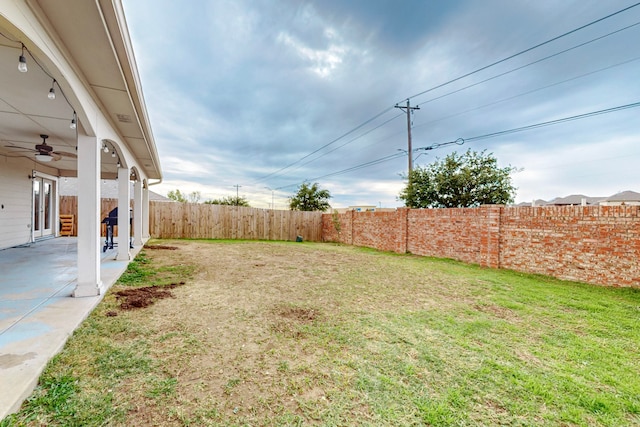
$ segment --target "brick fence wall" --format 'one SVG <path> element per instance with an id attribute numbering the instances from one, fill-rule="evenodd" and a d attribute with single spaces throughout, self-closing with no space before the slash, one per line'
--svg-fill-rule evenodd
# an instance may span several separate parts
<path id="1" fill-rule="evenodd" d="M 568 207 L 520 207 L 484 206 L 479 208 L 461 209 L 399 209 L 394 212 L 349 212 L 339 215 L 323 214 L 323 240 L 369 247 L 401 253 L 408 252 L 419 255 L 449 258 L 495 268 L 504 268 L 518 271 L 543 274 L 565 279 L 605 285 L 640 287 L 640 206 Z"/>

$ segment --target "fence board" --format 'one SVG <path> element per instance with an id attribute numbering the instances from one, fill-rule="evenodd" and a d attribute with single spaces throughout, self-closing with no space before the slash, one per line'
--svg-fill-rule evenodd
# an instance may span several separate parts
<path id="1" fill-rule="evenodd" d="M 263 209 L 246 207 L 150 201 L 149 216 L 150 235 L 160 238 L 200 238 L 223 239 L 272 240 L 295 240 L 297 236 L 302 236 L 305 241 L 322 241 L 322 213 Z M 60 214 L 74 215 L 74 235 L 77 235 L 77 196 L 60 196 Z M 117 206 L 117 199 L 101 199 L 101 210 L 100 219 L 106 217 L 111 210 Z M 101 236 L 105 236 L 105 228 L 103 224 Z"/>
<path id="2" fill-rule="evenodd" d="M 60 196 L 59 207 L 59 214 L 64 215 L 73 215 L 73 232 L 72 236 L 77 236 L 78 224 L 78 215 L 77 196 Z M 101 207 L 100 220 L 107 216 L 109 212 L 117 206 L 117 199 L 101 199 Z M 105 237 L 106 229 L 104 224 L 101 225 L 101 236 Z"/>
<path id="3" fill-rule="evenodd" d="M 201 238 L 224 239 L 269 240 L 295 240 L 297 236 L 302 236 L 305 241 L 322 241 L 322 212 L 279 211 L 237 206 L 198 204 L 150 201 L 150 232 L 152 236 L 159 238 Z"/>

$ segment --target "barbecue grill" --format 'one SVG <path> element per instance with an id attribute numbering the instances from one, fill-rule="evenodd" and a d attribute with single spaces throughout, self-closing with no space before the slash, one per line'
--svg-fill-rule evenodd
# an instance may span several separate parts
<path id="1" fill-rule="evenodd" d="M 106 224 L 106 232 L 105 243 L 103 247 L 103 253 L 108 249 L 113 249 L 114 246 L 113 235 L 114 226 L 118 226 L 118 206 L 109 212 L 108 216 L 103 219 L 102 223 Z M 132 217 L 132 211 L 131 208 L 129 212 L 130 227 L 131 231 Z M 133 248 L 132 240 L 130 235 L 129 243 L 129 247 Z"/>

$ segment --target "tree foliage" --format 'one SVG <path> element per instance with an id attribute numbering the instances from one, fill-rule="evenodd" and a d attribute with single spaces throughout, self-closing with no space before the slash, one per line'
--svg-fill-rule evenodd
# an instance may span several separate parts
<path id="1" fill-rule="evenodd" d="M 239 206 L 250 207 L 248 200 L 242 196 L 228 196 L 221 199 L 216 199 L 208 200 L 204 202 L 205 204 L 220 205 L 228 205 Z"/>
<path id="2" fill-rule="evenodd" d="M 328 201 L 331 197 L 330 192 L 325 189 L 320 189 L 318 183 L 310 184 L 307 182 L 303 182 L 299 187 L 297 191 L 289 200 L 289 205 L 291 210 L 308 211 L 325 211 L 331 207 Z"/>
<path id="3" fill-rule="evenodd" d="M 184 203 L 198 203 L 201 198 L 201 193 L 198 191 L 194 191 L 188 194 L 187 193 L 183 193 L 179 189 L 168 191 L 167 197 L 172 200 L 177 202 Z"/>
<path id="4" fill-rule="evenodd" d="M 505 204 L 514 202 L 516 188 L 512 185 L 511 174 L 518 169 L 511 166 L 498 168 L 497 160 L 492 153 L 486 153 L 486 149 L 480 153 L 470 150 L 460 156 L 455 151 L 444 158 L 424 167 L 416 167 L 409 176 L 406 187 L 400 192 L 399 199 L 404 201 L 405 205 L 412 208 L 435 208 L 474 207 L 486 204 Z"/>

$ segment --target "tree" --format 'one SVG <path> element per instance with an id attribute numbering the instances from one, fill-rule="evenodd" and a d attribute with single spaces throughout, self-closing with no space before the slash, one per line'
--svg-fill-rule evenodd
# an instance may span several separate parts
<path id="1" fill-rule="evenodd" d="M 512 185 L 511 174 L 518 169 L 511 166 L 498 168 L 497 160 L 491 152 L 487 154 L 485 150 L 479 153 L 469 149 L 466 153 L 459 155 L 455 152 L 425 167 L 417 167 L 409 174 L 407 185 L 400 193 L 399 199 L 404 201 L 405 205 L 412 208 L 433 208 L 474 207 L 485 204 L 505 204 L 514 202 L 516 188 Z"/>
<path id="2" fill-rule="evenodd" d="M 230 205 L 239 206 L 250 207 L 248 200 L 242 196 L 235 197 L 237 196 L 228 196 L 221 199 L 214 199 L 203 202 L 206 204 L 219 205 Z"/>
<path id="3" fill-rule="evenodd" d="M 198 191 L 194 191 L 188 194 L 182 192 L 179 189 L 168 191 L 167 197 L 172 200 L 182 203 L 198 203 L 201 197 L 201 193 Z"/>
<path id="4" fill-rule="evenodd" d="M 311 185 L 305 182 L 300 185 L 297 192 L 289 200 L 289 205 L 291 210 L 310 211 L 326 211 L 330 206 L 328 201 L 331 197 L 330 192 L 325 189 L 319 189 L 319 184 L 315 183 Z"/>

